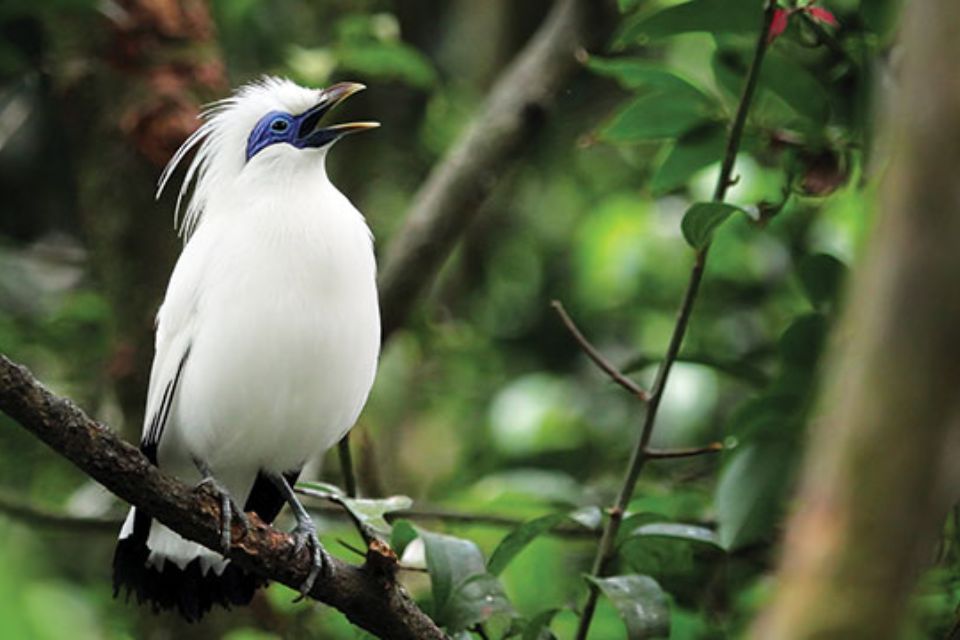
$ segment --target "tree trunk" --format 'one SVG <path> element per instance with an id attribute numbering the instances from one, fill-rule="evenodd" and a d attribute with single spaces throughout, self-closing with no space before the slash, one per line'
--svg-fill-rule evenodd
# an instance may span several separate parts
<path id="1" fill-rule="evenodd" d="M 869 249 L 851 287 L 849 305 L 834 341 L 837 349 L 825 380 L 821 415 L 814 432 L 795 513 L 789 524 L 775 599 L 754 627 L 754 638 L 785 640 L 804 638 L 884 639 L 897 636 L 917 574 L 932 560 L 935 535 L 958 491 L 960 448 L 960 184 L 960 76 L 955 69 L 960 53 L 960 4 L 950 0 L 911 2 L 905 12 L 903 47 L 906 55 L 886 136 L 890 157 L 880 196 L 877 226 Z"/>

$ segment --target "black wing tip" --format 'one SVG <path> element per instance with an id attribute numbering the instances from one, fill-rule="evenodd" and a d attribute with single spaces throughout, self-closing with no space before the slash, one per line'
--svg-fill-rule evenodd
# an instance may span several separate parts
<path id="1" fill-rule="evenodd" d="M 113 562 L 113 583 L 114 597 L 119 597 L 123 592 L 125 600 L 129 602 L 131 595 L 135 596 L 138 604 L 148 604 L 156 614 L 166 610 L 175 610 L 188 622 L 197 622 L 216 605 L 229 609 L 233 606 L 242 606 L 250 603 L 256 591 L 267 584 L 266 580 L 244 571 L 231 562 L 227 564 L 221 575 L 210 570 L 205 573 L 201 570 L 200 559 L 196 557 L 182 569 L 172 562 L 165 562 L 161 570 L 147 565 L 149 552 L 143 541 L 131 536 L 118 541 Z"/>

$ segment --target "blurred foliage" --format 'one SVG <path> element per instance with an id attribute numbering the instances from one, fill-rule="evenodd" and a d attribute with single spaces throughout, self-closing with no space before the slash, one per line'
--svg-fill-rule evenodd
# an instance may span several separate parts
<path id="1" fill-rule="evenodd" d="M 726 207 L 700 204 L 709 201 L 760 20 L 756 0 L 618 0 L 623 13 L 614 39 L 563 94 L 542 135 L 498 188 L 409 325 L 390 341 L 359 429 L 361 482 L 424 505 L 517 518 L 514 530 L 478 522 L 394 521 L 391 539 L 406 565 L 430 570 L 402 572 L 409 589 L 455 637 L 512 637 L 537 640 L 572 637 L 601 518 L 598 507 L 612 502 L 644 409 L 590 365 L 549 308 L 550 299 L 562 299 L 587 335 L 609 357 L 648 385 L 669 337 L 695 247 L 712 237 L 711 259 L 683 351 L 668 388 L 652 444 L 663 447 L 725 443 L 722 455 L 651 463 L 644 474 L 621 531 L 612 577 L 597 582 L 604 593 L 591 638 L 666 636 L 679 640 L 740 637 L 769 592 L 773 554 L 813 407 L 827 334 L 844 295 L 845 266 L 856 259 L 871 223 L 874 116 L 889 90 L 887 62 L 898 22 L 894 0 L 822 0 L 840 26 L 817 25 L 797 14 L 769 51 Z M 372 88 L 347 109 L 384 121 L 380 133 L 339 147 L 330 162 L 334 178 L 367 215 L 382 251 L 397 229 L 416 186 L 478 108 L 488 86 L 490 62 L 508 60 L 534 28 L 548 3 L 303 0 L 215 0 L 211 4 L 232 82 L 274 72 L 314 85 L 355 78 Z M 111 3 L 60 0 L 40 3 L 7 2 L 0 9 L 0 180 L 11 194 L 0 206 L 0 348 L 109 424 L 124 427 L 111 384 L 111 372 L 124 358 L 114 341 L 112 313 L 88 260 L 72 179 L 29 186 L 36 166 L 71 166 L 48 110 L 62 109 L 48 79 L 53 70 L 85 65 L 75 49 L 50 39 L 77 15 L 107 21 Z M 364 638 L 336 611 L 293 600 L 293 592 L 274 585 L 247 610 L 217 613 L 194 627 L 109 597 L 110 536 L 43 530 L 0 514 L 0 636 L 15 638 Z M 31 502 L 77 515 L 120 514 L 123 508 L 4 417 L 0 417 L 0 488 Z M 943 637 L 960 597 L 957 519 L 946 524 L 939 555 L 921 581 L 906 638 Z M 354 561 L 339 539 L 361 544 L 343 519 L 320 519 L 329 550 Z M 353 504 L 354 511 L 380 529 L 396 502 Z M 41 190 L 47 203 L 41 214 L 23 207 Z M 322 480 L 340 482 L 332 455 Z"/>

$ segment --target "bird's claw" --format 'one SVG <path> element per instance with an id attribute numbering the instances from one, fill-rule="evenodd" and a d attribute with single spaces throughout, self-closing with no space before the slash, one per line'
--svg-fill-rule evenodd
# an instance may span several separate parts
<path id="1" fill-rule="evenodd" d="M 313 587 L 318 577 L 323 573 L 328 578 L 332 565 L 331 559 L 317 537 L 316 528 L 310 521 L 298 523 L 292 533 L 295 539 L 294 553 L 298 554 L 307 546 L 311 552 L 311 568 L 309 574 L 300 587 L 300 595 L 294 602 L 298 602 L 306 598 Z"/>
<path id="2" fill-rule="evenodd" d="M 198 484 L 198 488 L 204 486 L 208 486 L 216 492 L 220 498 L 221 513 L 220 530 L 220 544 L 224 553 L 228 552 L 232 543 L 232 521 L 234 514 L 239 521 L 244 532 L 249 528 L 249 519 L 244 511 L 235 501 L 229 491 L 212 476 L 207 476 Z"/>

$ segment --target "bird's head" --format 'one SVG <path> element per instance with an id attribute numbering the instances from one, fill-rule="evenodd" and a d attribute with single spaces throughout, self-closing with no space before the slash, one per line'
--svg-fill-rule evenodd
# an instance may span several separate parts
<path id="1" fill-rule="evenodd" d="M 261 116 L 248 135 L 245 154 L 247 163 L 264 150 L 277 145 L 285 145 L 280 148 L 285 150 L 325 149 L 345 135 L 378 127 L 378 122 L 355 122 L 319 127 L 320 121 L 327 112 L 351 95 L 365 89 L 364 85 L 350 82 L 340 82 L 311 96 L 313 104 L 302 110 L 296 109 L 302 102 L 297 99 L 289 101 L 294 108 L 290 110 L 274 109 Z"/>
<path id="2" fill-rule="evenodd" d="M 188 236 L 199 220 L 209 200 L 219 192 L 227 192 L 235 186 L 235 181 L 248 174 L 267 181 L 271 175 L 289 175 L 293 167 L 310 167 L 322 161 L 332 144 L 346 135 L 379 127 L 377 122 L 354 122 L 321 126 L 324 115 L 347 98 L 366 87 L 358 83 L 342 82 L 320 90 L 302 87 L 289 80 L 273 77 L 267 77 L 238 89 L 232 96 L 211 105 L 202 115 L 203 122 L 174 155 L 161 176 L 157 196 L 162 192 L 174 171 L 195 147 L 196 153 L 187 170 L 177 203 L 178 216 L 181 202 L 191 184 L 196 183 L 180 228 Z"/>

